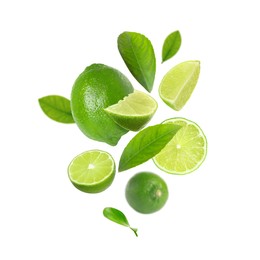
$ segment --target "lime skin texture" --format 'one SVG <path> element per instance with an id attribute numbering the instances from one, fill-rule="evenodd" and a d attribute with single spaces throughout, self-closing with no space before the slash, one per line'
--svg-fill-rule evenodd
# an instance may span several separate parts
<path id="1" fill-rule="evenodd" d="M 135 175 L 128 181 L 125 192 L 126 199 L 130 206 L 135 210 L 140 213 L 146 214 L 153 213 L 160 210 L 165 204 L 168 198 L 168 189 L 167 185 L 163 179 L 159 176 L 153 173 L 149 172 L 140 172 Z"/>
<path id="2" fill-rule="evenodd" d="M 128 131 L 117 124 L 105 113 L 104 108 L 114 104 L 121 100 L 126 96 L 134 91 L 134 90 L 129 80 L 119 71 L 111 67 L 101 64 L 92 64 L 85 69 L 77 78 L 73 86 L 71 94 L 71 106 L 73 118 L 81 131 L 88 137 L 94 140 L 106 143 L 113 146 L 117 144 L 122 135 L 126 134 Z"/>

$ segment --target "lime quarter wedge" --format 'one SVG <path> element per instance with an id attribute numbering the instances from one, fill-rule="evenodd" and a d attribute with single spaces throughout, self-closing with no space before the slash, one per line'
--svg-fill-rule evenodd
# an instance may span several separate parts
<path id="1" fill-rule="evenodd" d="M 134 92 L 125 97 L 116 104 L 110 106 L 104 109 L 107 114 L 120 126 L 128 130 L 134 131 L 138 131 L 141 129 L 150 121 L 157 109 L 157 102 L 149 95 L 143 92 L 135 90 Z"/>
<path id="2" fill-rule="evenodd" d="M 111 155 L 105 151 L 97 150 L 91 150 L 83 153 L 77 156 L 73 159 L 69 165 L 68 170 L 69 179 L 75 187 L 84 192 L 91 193 L 97 193 L 103 191 L 109 187 L 113 181 L 115 174 L 115 163 Z"/>
<path id="3" fill-rule="evenodd" d="M 186 103 L 189 99 L 197 83 L 199 77 L 200 71 L 200 61 L 187 61 L 177 65 L 167 72 L 163 78 L 160 84 L 159 89 L 159 94 L 162 100 L 170 107 L 177 111 L 181 110 Z"/>
<path id="4" fill-rule="evenodd" d="M 206 156 L 207 150 L 207 141 L 205 136 L 203 132 L 199 126 L 195 123 L 189 120 L 182 118 L 172 118 L 174 119 L 169 119 L 163 122 L 163 124 L 174 124 L 182 126 L 182 127 L 176 134 L 172 139 L 153 159 L 153 160 L 157 167 L 164 171 L 168 173 L 181 175 L 193 172 L 195 170 L 201 165 L 204 160 Z"/>

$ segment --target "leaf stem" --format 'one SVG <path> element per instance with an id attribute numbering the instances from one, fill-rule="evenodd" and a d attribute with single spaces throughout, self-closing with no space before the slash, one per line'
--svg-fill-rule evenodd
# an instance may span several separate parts
<path id="1" fill-rule="evenodd" d="M 130 227 L 130 228 L 135 234 L 137 238 L 138 236 L 137 232 L 138 230 L 139 229 L 135 228 Z"/>

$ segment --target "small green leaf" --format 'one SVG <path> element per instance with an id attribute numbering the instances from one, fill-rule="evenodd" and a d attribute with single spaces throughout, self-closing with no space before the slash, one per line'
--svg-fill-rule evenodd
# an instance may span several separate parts
<path id="1" fill-rule="evenodd" d="M 103 211 L 103 215 L 110 220 L 118 224 L 128 227 L 134 232 L 136 236 L 138 236 L 137 231 L 137 229 L 135 228 L 130 227 L 129 223 L 124 213 L 117 209 L 110 207 L 105 207 Z"/>
<path id="2" fill-rule="evenodd" d="M 74 123 L 74 120 L 72 116 L 70 102 L 67 98 L 61 96 L 55 95 L 51 95 L 40 98 L 38 101 L 40 106 L 43 111 L 47 116 L 55 121 L 62 123 Z"/>
<path id="3" fill-rule="evenodd" d="M 167 60 L 173 57 L 178 51 L 181 45 L 181 35 L 179 31 L 175 31 L 167 36 L 164 42 L 162 52 L 162 63 Z"/>
<path id="4" fill-rule="evenodd" d="M 153 87 L 156 69 L 156 60 L 154 50 L 150 40 L 143 35 L 139 33 L 133 32 L 125 32 L 120 34 L 118 38 L 118 48 L 121 55 L 125 63 L 129 70 L 135 78 L 147 91 L 151 92 Z"/>
<path id="5" fill-rule="evenodd" d="M 120 172 L 134 167 L 145 162 L 153 157 L 162 150 L 165 146 L 173 137 L 178 131 L 182 127 L 177 125 L 171 124 L 158 124 L 160 125 L 151 126 L 146 128 L 141 131 L 136 135 L 134 137 L 127 145 L 124 150 L 121 156 L 119 164 L 119 170 Z"/>

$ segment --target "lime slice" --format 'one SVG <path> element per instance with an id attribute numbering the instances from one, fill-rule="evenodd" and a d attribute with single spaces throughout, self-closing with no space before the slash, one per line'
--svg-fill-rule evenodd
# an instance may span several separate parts
<path id="1" fill-rule="evenodd" d="M 109 153 L 99 150 L 91 150 L 83 153 L 75 157 L 71 162 L 68 168 L 68 172 L 69 178 L 73 185 L 80 190 L 84 192 L 91 193 L 97 193 L 103 191 L 109 187 L 113 181 L 115 174 L 115 163 L 112 157 Z"/>
<path id="2" fill-rule="evenodd" d="M 159 87 L 159 94 L 162 100 L 169 106 L 175 110 L 180 111 L 186 103 L 190 97 L 197 83 L 199 77 L 200 69 L 200 61 L 187 61 L 177 65 L 167 72 L 167 73 L 162 80 Z"/>
<path id="3" fill-rule="evenodd" d="M 163 124 L 176 124 L 182 126 L 182 127 L 167 145 L 162 149 L 160 153 L 156 155 L 153 159 L 154 163 L 162 170 L 168 173 L 183 175 L 192 172 L 198 168 L 202 163 L 206 157 L 207 149 L 207 141 L 205 136 L 203 132 L 199 126 L 195 123 L 189 120 L 182 118 L 172 118 L 174 119 L 169 119 L 163 122 Z"/>
<path id="4" fill-rule="evenodd" d="M 110 106 L 104 109 L 116 123 L 120 126 L 128 130 L 137 131 L 141 129 L 150 121 L 157 109 L 157 102 L 149 95 L 140 91 L 135 90 L 135 91 L 127 96 L 116 104 Z"/>

